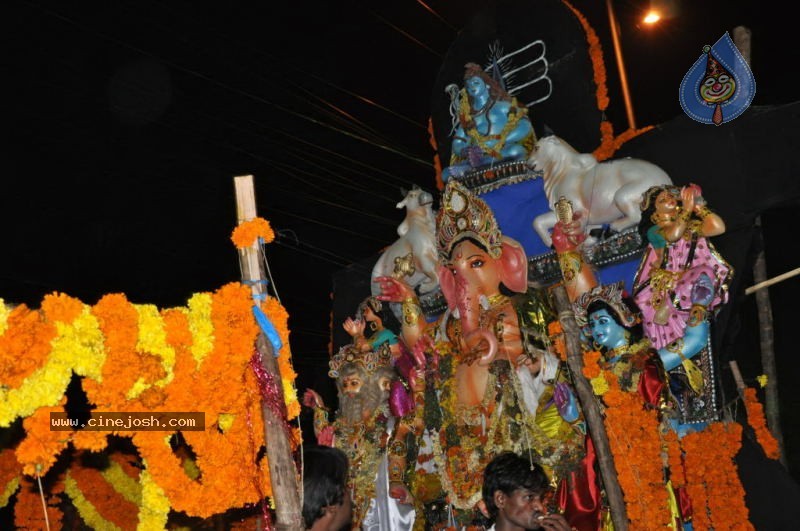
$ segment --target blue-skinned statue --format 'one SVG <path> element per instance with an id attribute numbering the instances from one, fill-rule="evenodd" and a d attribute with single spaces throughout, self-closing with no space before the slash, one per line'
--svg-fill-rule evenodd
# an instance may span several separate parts
<path id="1" fill-rule="evenodd" d="M 443 177 L 445 181 L 454 176 L 460 176 L 470 169 L 488 164 L 495 161 L 520 160 L 526 159 L 536 140 L 532 125 L 527 115 L 528 111 L 526 107 L 520 105 L 515 98 L 507 93 L 500 84 L 475 63 L 467 63 L 465 67 L 464 86 L 457 99 L 457 125 L 452 139 L 450 166 L 443 171 Z"/>

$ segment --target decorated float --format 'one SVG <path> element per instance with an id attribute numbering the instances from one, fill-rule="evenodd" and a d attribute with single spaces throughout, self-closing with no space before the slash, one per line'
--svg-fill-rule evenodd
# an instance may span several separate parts
<path id="1" fill-rule="evenodd" d="M 747 415 L 735 421 L 718 398 L 720 382 L 714 337 L 736 276 L 710 239 L 725 232 L 724 184 L 675 154 L 707 133 L 686 121 L 616 134 L 602 115 L 609 103 L 599 40 L 585 18 L 566 1 L 539 1 L 535 12 L 508 1 L 485 23 L 462 33 L 450 49 L 433 90 L 432 128 L 440 162 L 437 192 L 410 190 L 397 206 L 407 211 L 398 236 L 357 286 L 339 283 L 335 299 L 361 301 L 359 307 L 333 304 L 337 339 L 328 369 L 340 395 L 334 417 L 312 389 L 301 400 L 314 414 L 314 433 L 303 436 L 345 450 L 351 465 L 347 483 L 354 502 L 353 529 L 479 529 L 487 523 L 481 507 L 482 470 L 493 456 L 506 449 L 525 455 L 548 470 L 554 486 L 550 510 L 562 512 L 574 529 L 753 529 L 736 458 L 747 431 L 771 461 L 779 454 L 753 387 L 740 389 Z M 61 293 L 46 296 L 38 309 L 0 305 L 0 426 L 16 428 L 0 454 L 0 507 L 12 503 L 16 526 L 58 529 L 64 510 L 75 511 L 86 524 L 96 529 L 155 529 L 204 525 L 300 529 L 296 453 L 303 437 L 292 423 L 301 410 L 294 384 L 286 312 L 278 300 L 265 295 L 257 251 L 274 237 L 268 223 L 249 211 L 231 238 L 242 253 L 244 281 L 191 297 L 185 307 L 164 309 L 129 302 L 123 294 L 109 294 L 92 306 Z M 202 412 L 203 429 L 91 431 L 68 424 L 89 422 L 92 409 L 167 418 L 176 412 Z M 741 129 L 765 127 L 766 117 L 740 117 Z M 63 430 L 52 430 L 52 419 L 67 420 Z M 69 388 L 72 374 L 80 377 L 80 390 Z"/>
<path id="2" fill-rule="evenodd" d="M 751 529 L 764 521 L 764 510 L 751 494 L 762 487 L 745 468 L 767 469 L 778 457 L 778 443 L 766 427 L 756 389 L 737 384 L 746 415 L 736 415 L 724 393 L 718 348 L 725 330 L 726 307 L 738 278 L 713 241 L 725 234 L 727 214 L 737 227 L 745 221 L 741 212 L 731 208 L 729 188 L 703 166 L 729 167 L 731 159 L 706 153 L 696 162 L 709 130 L 680 118 L 669 124 L 615 133 L 603 116 L 609 102 L 599 39 L 582 15 L 566 1 L 538 2 L 535 12 L 513 1 L 495 6 L 459 35 L 449 50 L 433 90 L 432 134 L 437 150 L 439 200 L 419 216 L 423 230 L 409 233 L 411 210 L 398 230 L 399 239 L 379 257 L 370 280 L 342 276 L 334 298 L 370 295 L 390 304 L 399 323 L 400 350 L 394 357 L 402 387 L 386 396 L 397 425 L 384 449 L 389 473 L 377 476 L 391 499 L 414 507 L 415 518 L 384 519 L 384 529 L 480 529 L 487 524 L 481 509 L 481 472 L 491 457 L 507 449 L 526 455 L 551 473 L 555 492 L 551 509 L 561 511 L 574 529 Z M 758 113 L 743 114 L 733 133 L 766 126 Z M 436 248 L 439 289 L 430 287 L 430 254 L 416 255 L 415 251 Z M 760 458 L 746 463 L 739 456 L 743 445 L 760 447 Z M 698 84 L 719 72 L 708 58 L 702 75 L 692 74 Z M 339 323 L 353 310 L 341 307 L 333 319 Z M 343 348 L 353 340 L 343 336 L 334 346 Z M 741 78 L 743 94 L 752 89 Z"/>

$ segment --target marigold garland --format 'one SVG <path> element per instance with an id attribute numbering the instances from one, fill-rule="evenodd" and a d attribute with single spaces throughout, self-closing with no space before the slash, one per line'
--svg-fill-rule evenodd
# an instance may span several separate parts
<path id="1" fill-rule="evenodd" d="M 14 522 L 15 528 L 42 530 L 47 528 L 48 522 L 51 529 L 62 529 L 61 522 L 63 514 L 57 506 L 61 499 L 54 493 L 46 497 L 47 522 L 43 513 L 42 502 L 36 479 L 23 478 L 20 482 L 20 487 L 17 493 L 16 502 L 14 506 Z"/>
<path id="2" fill-rule="evenodd" d="M 169 508 L 202 518 L 256 501 L 271 494 L 267 459 L 260 456 L 265 436 L 257 384 L 249 362 L 259 330 L 252 313 L 253 299 L 249 288 L 234 282 L 211 294 L 195 294 L 187 307 L 159 311 L 152 305 L 133 305 L 121 294 L 106 295 L 92 307 L 59 293 L 46 297 L 39 312 L 22 306 L 1 312 L 0 371 L 4 384 L 0 417 L 7 424 L 22 416 L 26 436 L 12 453 L 20 464 L 11 466 L 13 473 L 44 474 L 70 442 L 78 449 L 104 450 L 110 433 L 130 437 L 148 467 L 137 489 L 121 463 L 116 463 L 93 480 L 118 486 L 117 499 L 138 505 L 139 529 L 164 529 Z M 169 432 L 62 432 L 49 430 L 49 412 L 63 411 L 65 389 L 73 372 L 84 377 L 82 384 L 88 400 L 100 411 L 205 411 L 206 431 L 181 433 L 194 454 L 200 477 L 195 481 L 188 477 L 180 460 L 172 451 Z M 288 314 L 276 299 L 267 298 L 261 306 L 284 342 L 277 359 L 290 421 L 299 413 L 289 342 Z M 22 503 L 17 519 L 24 523 L 30 518 Z M 292 444 L 300 444 L 299 430 L 291 432 Z M 0 485 L 0 495 L 10 488 L 12 478 Z M 98 501 L 83 495 L 95 505 Z"/>
<path id="3" fill-rule="evenodd" d="M 9 449 L 4 450 L 0 450 L 0 508 L 2 508 L 8 503 L 9 499 L 16 491 L 19 486 L 20 480 L 19 473 L 14 452 Z"/>
<path id="4" fill-rule="evenodd" d="M 231 239 L 238 250 L 248 248 L 255 244 L 258 238 L 262 239 L 264 243 L 269 243 L 274 240 L 275 234 L 268 221 L 260 217 L 256 217 L 251 220 L 240 223 L 234 230 L 231 236 Z"/>
<path id="5" fill-rule="evenodd" d="M 628 516 L 631 522 L 631 529 L 644 530 L 664 529 L 672 520 L 667 489 L 665 485 L 661 453 L 660 422 L 655 409 L 645 409 L 638 393 L 622 391 L 614 374 L 604 369 L 603 376 L 610 388 L 602 398 L 609 406 L 606 410 L 605 424 L 620 486 L 623 491 Z"/>
<path id="6" fill-rule="evenodd" d="M 72 500 L 82 519 L 91 527 L 97 529 L 118 529 L 131 530 L 136 527 L 138 520 L 137 516 L 138 510 L 137 505 L 127 500 L 105 479 L 100 470 L 90 467 L 82 466 L 79 459 L 75 459 L 67 473 L 65 488 L 66 493 Z"/>
<path id="7" fill-rule="evenodd" d="M 714 422 L 701 431 L 688 434 L 680 441 L 685 452 L 686 472 L 686 489 L 692 501 L 693 511 L 693 526 L 699 531 L 710 529 L 717 531 L 730 530 L 752 530 L 753 526 L 748 520 L 748 510 L 744 502 L 745 493 L 738 476 L 734 458 L 741 445 L 742 426 L 736 423 Z"/>
<path id="8" fill-rule="evenodd" d="M 776 460 L 780 458 L 780 451 L 778 443 L 776 439 L 768 427 L 763 408 L 757 397 L 756 389 L 749 387 L 744 390 L 744 402 L 746 410 L 748 423 L 753 429 L 755 433 L 757 442 L 759 443 L 768 458 Z"/>

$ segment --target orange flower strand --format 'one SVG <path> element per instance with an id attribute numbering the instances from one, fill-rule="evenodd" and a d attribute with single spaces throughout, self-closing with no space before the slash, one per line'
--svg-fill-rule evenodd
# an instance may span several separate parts
<path id="1" fill-rule="evenodd" d="M 688 434 L 681 441 L 685 452 L 687 491 L 692 501 L 694 526 L 699 531 L 707 529 L 722 530 L 752 530 L 753 526 L 748 519 L 749 513 L 744 501 L 745 494 L 738 475 L 734 459 L 741 445 L 742 425 L 735 423 L 714 422 L 702 431 Z"/>
<path id="2" fill-rule="evenodd" d="M 43 511 L 41 499 L 36 480 L 22 477 L 14 508 L 14 522 L 15 528 L 28 529 L 48 529 Z M 56 495 L 46 496 L 47 521 L 51 529 L 62 529 L 61 522 L 63 514 L 57 506 L 60 500 Z"/>
<path id="3" fill-rule="evenodd" d="M 762 404 L 758 401 L 757 393 L 755 388 L 750 387 L 745 389 L 744 398 L 748 424 L 752 427 L 756 435 L 757 441 L 761 446 L 768 458 L 776 460 L 780 458 L 780 450 L 777 440 L 769 429 L 767 423 Z"/>
<path id="4" fill-rule="evenodd" d="M 17 460 L 22 466 L 23 473 L 30 476 L 35 476 L 37 472 L 41 475 L 45 474 L 55 462 L 61 451 L 67 447 L 71 435 L 71 431 L 51 431 L 50 426 L 50 412 L 64 412 L 64 406 L 67 398 L 63 395 L 58 404 L 52 407 L 40 407 L 29 417 L 23 419 L 23 428 L 26 434 L 25 438 L 18 444 L 15 450 Z"/>
<path id="5" fill-rule="evenodd" d="M 623 491 L 628 516 L 631 521 L 631 529 L 662 529 L 671 522 L 672 518 L 666 489 L 663 477 L 661 450 L 662 443 L 659 434 L 659 422 L 656 411 L 643 409 L 641 399 L 637 393 L 627 393 L 620 391 L 614 375 L 609 371 L 603 371 L 603 376 L 609 383 L 610 389 L 602 398 L 607 401 L 609 393 L 614 397 L 614 405 L 607 408 L 604 422 L 609 435 L 609 442 L 614 459 L 620 485 Z"/>
<path id="6" fill-rule="evenodd" d="M 76 483 L 78 488 L 85 498 L 96 510 L 102 518 L 122 529 L 135 529 L 138 522 L 138 507 L 126 499 L 113 488 L 97 469 L 82 466 L 79 459 L 75 459 L 70 467 L 69 474 Z"/>

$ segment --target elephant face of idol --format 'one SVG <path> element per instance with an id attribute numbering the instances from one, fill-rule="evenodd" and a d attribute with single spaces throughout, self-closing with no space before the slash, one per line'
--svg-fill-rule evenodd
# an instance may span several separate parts
<path id="1" fill-rule="evenodd" d="M 524 251 L 518 243 L 508 238 L 503 238 L 502 254 L 497 258 L 492 257 L 482 246 L 470 239 L 463 240 L 454 247 L 448 266 L 439 266 L 439 281 L 444 296 L 451 310 L 458 310 L 466 331 L 472 325 L 476 325 L 482 296 L 487 298 L 499 293 L 501 283 L 510 290 L 516 292 L 524 292 L 527 288 L 527 262 Z"/>

